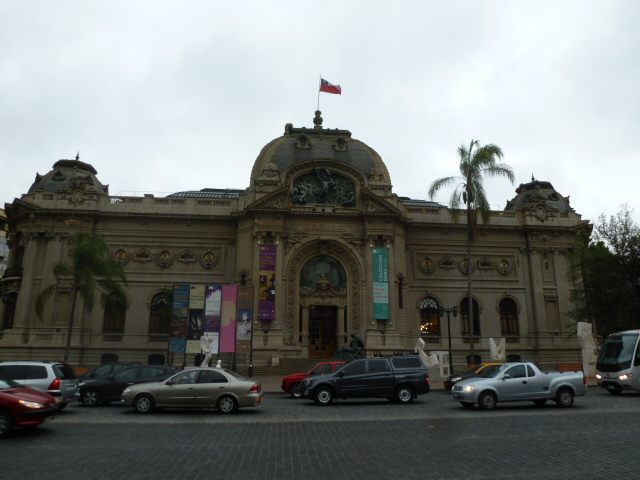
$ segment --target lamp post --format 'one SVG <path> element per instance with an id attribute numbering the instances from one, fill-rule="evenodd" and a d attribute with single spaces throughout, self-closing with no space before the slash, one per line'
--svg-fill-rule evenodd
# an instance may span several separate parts
<path id="1" fill-rule="evenodd" d="M 453 368 L 452 347 L 451 339 L 450 318 L 450 314 L 453 313 L 454 317 L 457 317 L 458 311 L 457 307 L 455 306 L 451 308 L 447 309 L 441 306 L 439 309 L 439 316 L 443 317 L 445 313 L 447 314 L 448 334 L 449 356 L 449 374 L 452 375 L 453 373 Z"/>

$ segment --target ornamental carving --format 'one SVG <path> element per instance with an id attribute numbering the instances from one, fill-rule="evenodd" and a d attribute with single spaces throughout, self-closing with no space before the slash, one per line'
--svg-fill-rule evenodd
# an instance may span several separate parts
<path id="1" fill-rule="evenodd" d="M 148 249 L 144 248 L 142 248 L 135 252 L 133 256 L 133 260 L 140 263 L 145 263 L 150 261 L 153 260 L 153 256 Z"/>
<path id="2" fill-rule="evenodd" d="M 219 262 L 219 257 L 213 250 L 208 250 L 201 256 L 200 260 L 200 264 L 206 269 L 210 269 L 216 266 Z"/>
<path id="3" fill-rule="evenodd" d="M 454 268 L 455 268 L 456 262 L 446 255 L 445 257 L 441 259 L 439 263 L 439 267 L 446 270 L 450 270 Z"/>
<path id="4" fill-rule="evenodd" d="M 510 274 L 513 270 L 513 266 L 511 262 L 508 260 L 503 258 L 499 261 L 497 265 L 497 272 L 505 276 Z"/>
<path id="5" fill-rule="evenodd" d="M 188 249 L 186 249 L 179 253 L 177 260 L 181 263 L 186 264 L 194 263 L 197 259 L 197 257 L 195 253 Z"/>
<path id="6" fill-rule="evenodd" d="M 125 265 L 129 262 L 131 258 L 127 252 L 123 249 L 118 249 L 114 254 L 114 258 L 119 264 L 124 266 Z"/>
<path id="7" fill-rule="evenodd" d="M 347 151 L 348 147 L 348 140 L 344 137 L 339 137 L 335 142 L 333 145 L 333 149 L 339 152 L 342 152 Z"/>
<path id="8" fill-rule="evenodd" d="M 494 269 L 495 268 L 495 264 L 489 259 L 485 257 L 478 261 L 478 268 L 482 271 L 490 271 Z"/>
<path id="9" fill-rule="evenodd" d="M 311 141 L 309 137 L 305 135 L 301 135 L 297 140 L 295 144 L 295 146 L 299 149 L 305 150 L 310 148 L 311 146 Z"/>
<path id="10" fill-rule="evenodd" d="M 155 263 L 161 267 L 166 268 L 173 264 L 174 260 L 173 256 L 172 255 L 167 249 L 163 250 L 155 256 Z"/>
<path id="11" fill-rule="evenodd" d="M 323 299 L 327 298 L 346 297 L 347 293 L 345 289 L 341 288 L 337 290 L 333 288 L 331 282 L 327 278 L 326 274 L 322 274 L 320 279 L 316 286 L 310 291 L 304 286 L 300 294 L 300 295 L 304 297 L 319 298 Z"/>
<path id="12" fill-rule="evenodd" d="M 434 272 L 436 268 L 436 265 L 434 261 L 429 257 L 423 257 L 420 261 L 418 265 L 421 271 L 427 274 L 430 274 Z"/>
<path id="13" fill-rule="evenodd" d="M 294 204 L 301 205 L 333 205 L 347 207 L 352 207 L 356 206 L 356 191 L 354 181 L 343 175 L 325 167 L 321 168 L 315 167 L 312 172 L 302 175 L 294 180 L 292 192 L 292 200 Z"/>
<path id="14" fill-rule="evenodd" d="M 468 273 L 468 263 L 469 265 L 468 258 L 467 260 L 466 258 L 461 261 L 457 263 L 458 268 L 461 273 L 466 274 Z M 472 264 L 471 267 L 471 272 L 474 272 L 476 268 L 476 264 Z"/>
<path id="15" fill-rule="evenodd" d="M 285 345 L 297 345 L 296 327 L 298 320 L 297 300 L 303 296 L 299 289 L 299 275 L 302 265 L 312 257 L 318 254 L 318 242 L 312 242 L 303 246 L 289 263 L 287 270 L 287 297 L 285 331 Z M 343 263 L 348 274 L 349 280 L 346 294 L 350 297 L 351 332 L 356 333 L 361 333 L 361 274 L 359 266 L 351 252 L 345 246 L 332 242 L 326 242 L 330 244 L 331 253 Z"/>

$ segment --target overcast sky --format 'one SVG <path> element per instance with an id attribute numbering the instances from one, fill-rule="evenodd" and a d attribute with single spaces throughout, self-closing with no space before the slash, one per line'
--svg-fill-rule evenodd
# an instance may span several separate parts
<path id="1" fill-rule="evenodd" d="M 515 187 L 503 178 L 485 182 L 493 208 L 502 210 L 518 184 L 535 179 L 550 181 L 559 193 L 570 196 L 572 207 L 587 220 L 616 213 L 625 201 L 635 209 L 634 219 L 640 223 L 638 183 L 640 141 L 640 1 L 623 1 L 371 1 L 135 1 L 55 1 L 3 0 L 0 6 L 0 206 L 27 192 L 37 173 L 46 174 L 57 160 L 76 157 L 94 166 L 112 195 L 172 192 L 208 188 L 247 188 L 252 165 L 264 144 L 283 134 L 285 123 L 312 128 L 320 75 L 343 88 L 343 95 L 320 94 L 320 104 L 325 128 L 347 129 L 378 152 L 388 167 L 396 194 L 424 200 L 433 179 L 458 173 L 457 147 L 473 139 L 500 146 L 516 175 Z M 451 191 L 445 189 L 435 200 L 446 203 Z"/>

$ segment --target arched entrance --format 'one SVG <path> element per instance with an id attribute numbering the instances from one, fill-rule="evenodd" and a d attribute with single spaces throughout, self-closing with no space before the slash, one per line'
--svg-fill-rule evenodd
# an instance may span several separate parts
<path id="1" fill-rule="evenodd" d="M 316 241 L 304 246 L 294 255 L 287 268 L 287 317 L 285 339 L 287 345 L 300 345 L 302 357 L 325 359 L 332 357 L 338 347 L 346 344 L 350 333 L 360 333 L 361 278 L 360 269 L 351 251 L 342 245 L 328 241 Z"/>

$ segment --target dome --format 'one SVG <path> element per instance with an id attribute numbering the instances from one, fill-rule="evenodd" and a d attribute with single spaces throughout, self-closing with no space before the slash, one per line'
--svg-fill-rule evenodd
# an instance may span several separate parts
<path id="1" fill-rule="evenodd" d="M 84 183 L 90 185 L 99 193 L 108 193 L 108 185 L 104 186 L 97 178 L 97 171 L 89 164 L 77 160 L 66 160 L 65 159 L 57 161 L 53 166 L 53 170 L 44 175 L 37 174 L 34 182 L 29 189 L 28 193 L 39 191 L 53 192 L 69 188 L 72 184 L 72 180 L 77 179 L 83 179 Z"/>
<path id="2" fill-rule="evenodd" d="M 326 129 L 322 127 L 321 112 L 316 111 L 316 116 L 314 120 L 315 128 L 294 128 L 292 124 L 285 125 L 284 135 L 273 140 L 264 147 L 258 156 L 254 164 L 251 175 L 252 182 L 258 178 L 273 177 L 281 175 L 292 166 L 299 163 L 322 160 L 343 163 L 351 167 L 361 173 L 365 179 L 375 179 L 376 183 L 382 183 L 391 184 L 389 175 L 386 166 L 378 154 L 373 149 L 362 142 L 352 138 L 350 130 Z"/>
<path id="3" fill-rule="evenodd" d="M 505 211 L 523 210 L 537 203 L 543 203 L 552 208 L 558 211 L 573 211 L 569 204 L 569 197 L 564 197 L 556 191 L 550 182 L 537 180 L 532 177 L 531 183 L 520 184 L 516 191 L 517 195 L 512 200 L 508 201 L 505 207 Z"/>

